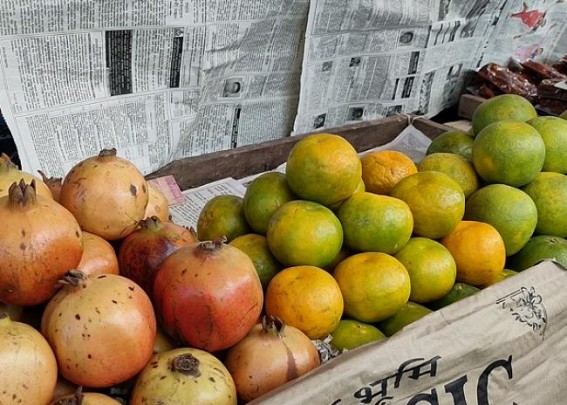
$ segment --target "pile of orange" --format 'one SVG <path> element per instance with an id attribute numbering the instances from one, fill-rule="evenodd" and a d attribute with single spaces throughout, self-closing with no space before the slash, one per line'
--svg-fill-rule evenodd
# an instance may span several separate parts
<path id="1" fill-rule="evenodd" d="M 512 276 L 539 260 L 555 256 L 567 260 L 567 196 L 567 121 L 557 117 L 538 117 L 532 105 L 521 97 L 505 95 L 493 98 L 482 104 L 474 114 L 471 133 L 452 130 L 434 138 L 422 160 L 414 161 L 405 153 L 393 150 L 371 150 L 359 155 L 345 139 L 337 135 L 321 133 L 300 138 L 290 152 L 285 173 L 266 173 L 250 184 L 243 200 L 224 201 L 223 224 L 211 228 L 232 231 L 233 244 L 242 248 L 255 260 L 265 289 L 265 310 L 301 330 L 315 340 L 331 335 L 339 349 L 350 349 L 389 336 L 431 312 Z"/>

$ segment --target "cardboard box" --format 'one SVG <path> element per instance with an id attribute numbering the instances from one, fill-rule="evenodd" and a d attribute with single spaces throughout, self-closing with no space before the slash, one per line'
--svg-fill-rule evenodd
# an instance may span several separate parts
<path id="1" fill-rule="evenodd" d="M 300 404 L 319 405 L 351 405 L 358 404 L 393 405 L 558 405 L 567 403 L 567 301 L 564 296 L 567 286 L 567 271 L 552 261 L 545 261 L 478 293 L 430 314 L 411 324 L 390 338 L 363 346 L 340 355 L 307 374 L 282 386 L 249 404 L 284 405 Z"/>

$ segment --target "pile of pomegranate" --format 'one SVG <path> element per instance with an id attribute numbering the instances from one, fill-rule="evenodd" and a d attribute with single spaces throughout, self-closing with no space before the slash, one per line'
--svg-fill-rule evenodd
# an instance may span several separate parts
<path id="1" fill-rule="evenodd" d="M 40 177 L 21 171 L 5 156 L 0 157 L 0 257 L 0 403 L 33 405 L 60 404 L 235 404 L 250 401 L 320 365 L 317 349 L 301 331 L 263 313 L 264 293 L 253 263 L 246 254 L 222 240 L 199 241 L 195 232 L 170 221 L 168 201 L 159 190 L 151 186 L 133 163 L 118 156 L 115 149 L 107 149 L 76 164 L 63 179 L 48 178 L 42 171 Z"/>

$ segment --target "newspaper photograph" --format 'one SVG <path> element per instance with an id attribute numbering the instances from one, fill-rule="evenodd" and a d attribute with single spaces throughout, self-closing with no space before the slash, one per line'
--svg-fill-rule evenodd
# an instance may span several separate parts
<path id="1" fill-rule="evenodd" d="M 44 171 L 48 176 L 62 177 L 78 162 L 106 148 L 117 148 L 118 155 L 131 160 L 147 175 L 175 160 L 398 114 L 410 114 L 432 117 L 457 103 L 468 75 L 487 62 L 502 63 L 509 58 L 546 60 L 562 56 L 567 51 L 567 2 L 555 0 L 508 1 L 504 0 L 382 0 L 370 1 L 310 0 L 238 0 L 233 2 L 181 0 L 146 0 L 102 1 L 87 5 L 81 0 L 14 0 L 0 4 L 0 111 L 15 142 L 22 168 L 29 172 Z"/>

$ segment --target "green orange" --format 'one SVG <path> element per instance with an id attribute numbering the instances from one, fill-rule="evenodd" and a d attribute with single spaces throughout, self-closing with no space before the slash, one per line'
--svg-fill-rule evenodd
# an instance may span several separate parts
<path id="1" fill-rule="evenodd" d="M 411 236 L 413 228 L 413 218 L 409 207 L 404 201 L 388 196 L 365 192 L 360 192 L 353 195 L 343 203 L 337 214 L 343 228 L 345 245 L 349 248 L 356 251 L 371 251 L 389 253 L 395 253 L 404 246 Z"/>
<path id="2" fill-rule="evenodd" d="M 527 122 L 538 131 L 544 141 L 546 154 L 542 171 L 548 171 L 562 173 L 567 173 L 567 121 L 558 117 L 548 116 L 540 116 Z"/>
<path id="3" fill-rule="evenodd" d="M 270 251 L 268 246 L 266 237 L 262 235 L 250 233 L 236 237 L 229 243 L 238 248 L 248 255 L 252 261 L 254 265 L 264 289 L 266 288 L 272 277 L 280 271 L 284 267 L 275 258 Z"/>
<path id="4" fill-rule="evenodd" d="M 466 133 L 460 130 L 455 129 L 443 133 L 432 140 L 426 152 L 426 156 L 435 153 L 451 153 L 458 154 L 470 161 L 472 158 L 472 146 L 474 139 Z"/>
<path id="5" fill-rule="evenodd" d="M 438 171 L 446 174 L 458 183 L 461 187 L 466 199 L 480 187 L 480 183 L 479 178 L 472 163 L 461 155 L 452 153 L 441 153 L 433 153 L 425 156 L 417 165 L 418 171 Z"/>
<path id="6" fill-rule="evenodd" d="M 380 340 L 387 338 L 376 326 L 350 319 L 342 319 L 332 333 L 331 331 L 331 345 L 341 350 L 350 350 L 368 343 Z"/>
<path id="7" fill-rule="evenodd" d="M 450 252 L 440 243 L 431 239 L 420 237 L 412 237 L 403 248 L 394 255 L 406 268 L 409 274 L 411 286 L 410 301 L 418 303 L 426 303 L 439 299 L 448 293 L 454 284 L 456 279 L 456 264 L 454 259 Z"/>
<path id="8" fill-rule="evenodd" d="M 522 271 L 534 265 L 543 260 L 554 260 L 567 269 L 567 240 L 560 237 L 549 235 L 535 235 L 529 240 L 521 250 L 514 255 L 508 258 L 507 267 L 517 271 Z"/>
<path id="9" fill-rule="evenodd" d="M 360 159 L 354 147 L 345 139 L 337 135 L 325 133 L 320 133 L 307 136 L 298 141 L 289 153 L 285 170 L 288 183 L 292 191 L 298 196 L 303 199 L 316 202 L 328 206 L 334 204 L 351 196 L 357 187 L 362 175 L 362 169 Z"/>
<path id="10" fill-rule="evenodd" d="M 384 333 L 388 337 L 393 335 L 401 330 L 408 325 L 416 321 L 433 312 L 432 310 L 424 306 L 414 302 L 408 301 L 392 316 L 378 324 L 378 326 Z"/>
<path id="11" fill-rule="evenodd" d="M 478 134 L 484 128 L 490 124 L 495 122 L 506 121 L 527 121 L 533 118 L 537 117 L 537 112 L 534 106 L 526 99 L 518 95 L 512 94 L 502 94 L 486 100 L 477 107 L 474 112 L 472 118 L 472 125 L 473 133 Z"/>
<path id="12" fill-rule="evenodd" d="M 519 251 L 530 238 L 535 231 L 538 220 L 538 211 L 536 205 L 527 193 L 517 188 L 501 184 L 492 184 L 481 188 L 471 195 L 467 201 L 464 218 L 468 220 L 472 220 L 485 222 L 495 227 L 503 238 L 506 249 L 506 255 L 509 256 Z"/>
<path id="13" fill-rule="evenodd" d="M 283 204 L 273 215 L 268 224 L 266 237 L 270 250 L 276 259 L 286 267 L 300 265 L 311 265 L 321 267 L 326 267 L 333 261 L 341 249 L 343 242 L 343 231 L 340 221 L 330 209 L 316 202 L 301 200 L 295 200 Z"/>
<path id="14" fill-rule="evenodd" d="M 465 208 L 465 195 L 460 185 L 445 173 L 434 171 L 425 171 L 410 175 L 400 180 L 391 191 L 390 196 L 403 200 L 410 208 L 414 222 L 414 234 L 432 239 L 437 239 L 446 235 L 452 231 L 463 216 Z"/>
<path id="15" fill-rule="evenodd" d="M 287 202 L 297 198 L 290 189 L 284 174 L 279 172 L 267 172 L 254 179 L 247 187 L 244 197 L 244 211 L 245 217 L 251 229 L 255 232 L 259 234 L 265 235 L 268 222 L 275 211 L 282 205 Z"/>
<path id="16" fill-rule="evenodd" d="M 224 236 L 229 242 L 236 237 L 251 232 L 245 217 L 243 205 L 243 198 L 235 195 L 218 195 L 211 198 L 204 206 L 200 212 L 197 223 L 197 236 L 200 241 L 214 240 Z"/>
<path id="17" fill-rule="evenodd" d="M 540 172 L 533 181 L 524 187 L 523 190 L 534 202 L 537 209 L 538 217 L 535 232 L 541 234 L 545 234 L 563 237 L 567 237 L 567 175 L 554 172 Z"/>
<path id="18" fill-rule="evenodd" d="M 536 129 L 525 122 L 504 121 L 494 123 L 487 126 L 476 136 L 472 149 L 472 162 L 479 176 L 487 183 L 501 183 L 516 187 L 520 187 L 532 181 L 538 173 L 542 170 L 546 153 L 544 141 Z"/>
<path id="19" fill-rule="evenodd" d="M 456 282 L 451 289 L 446 295 L 439 299 L 435 301 L 428 303 L 427 307 L 433 310 L 437 310 L 459 301 L 463 299 L 473 295 L 480 291 L 480 288 L 464 283 L 460 282 Z"/>

